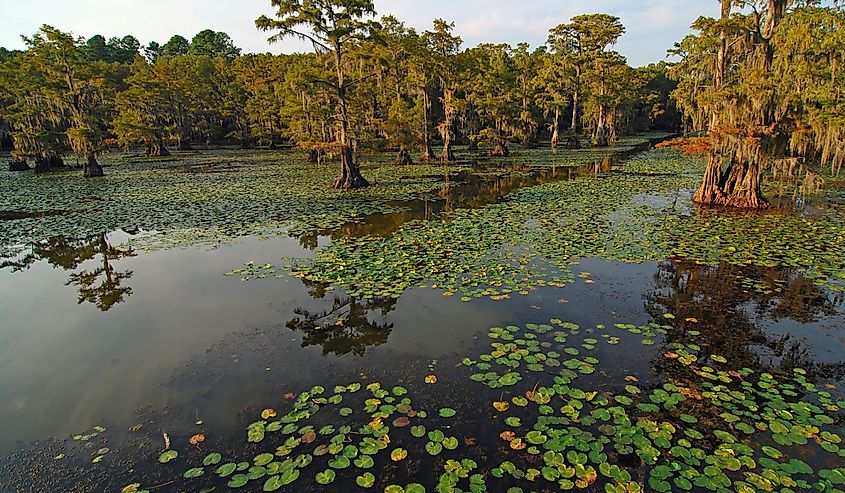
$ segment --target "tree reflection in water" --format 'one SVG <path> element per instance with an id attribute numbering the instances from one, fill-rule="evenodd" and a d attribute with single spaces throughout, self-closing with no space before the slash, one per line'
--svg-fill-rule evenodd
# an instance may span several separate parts
<path id="1" fill-rule="evenodd" d="M 16 271 L 28 269 L 38 261 L 46 261 L 51 265 L 72 272 L 66 284 L 75 286 L 78 290 L 78 303 L 91 303 L 104 312 L 125 301 L 132 293 L 132 288 L 123 284 L 133 276 L 133 270 L 116 270 L 113 263 L 122 259 L 138 256 L 132 248 L 112 245 L 105 232 L 86 239 L 69 239 L 61 236 L 29 245 L 4 257 L 0 268 L 10 267 Z M 96 261 L 95 267 L 89 269 L 76 270 L 89 261 Z"/>
<path id="2" fill-rule="evenodd" d="M 313 312 L 300 308 L 293 310 L 297 317 L 287 322 L 286 326 L 290 329 L 303 334 L 302 347 L 321 346 L 323 355 L 343 355 L 348 354 L 363 355 L 367 349 L 387 343 L 394 324 L 387 320 L 387 314 L 395 310 L 397 300 L 390 298 L 361 299 L 356 297 L 341 295 L 332 295 L 331 309 Z M 328 294 L 324 285 L 305 283 L 310 289 L 310 295 L 316 299 L 326 299 Z M 380 318 L 379 322 L 370 317 Z"/>
<path id="3" fill-rule="evenodd" d="M 766 355 L 771 363 L 785 369 L 796 367 L 813 368 L 829 376 L 845 374 L 845 363 L 819 364 L 814 361 L 812 349 L 790 332 L 780 336 L 764 330 L 764 320 L 791 321 L 796 325 L 817 323 L 823 317 L 835 315 L 840 311 L 844 301 L 842 293 L 833 293 L 817 286 L 796 269 L 729 265 L 707 266 L 684 260 L 676 259 L 662 262 L 654 276 L 656 289 L 645 295 L 647 312 L 657 320 L 661 320 L 664 313 L 674 313 L 676 329 L 667 335 L 667 342 L 685 342 L 686 331 L 699 331 L 703 336 L 695 342 L 729 359 L 735 367 L 761 364 L 764 355 L 753 348 L 767 348 L 770 353 Z"/>

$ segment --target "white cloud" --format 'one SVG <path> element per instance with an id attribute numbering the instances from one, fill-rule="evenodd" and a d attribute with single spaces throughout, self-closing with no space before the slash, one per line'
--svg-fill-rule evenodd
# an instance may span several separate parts
<path id="1" fill-rule="evenodd" d="M 435 17 L 455 21 L 457 34 L 470 46 L 483 42 L 529 42 L 533 47 L 543 44 L 550 28 L 580 13 L 606 12 L 620 17 L 628 29 L 618 47 L 635 66 L 662 59 L 667 49 L 689 32 L 689 24 L 700 15 L 716 15 L 718 6 L 714 0 L 642 0 L 635 2 L 623 0 L 566 1 L 555 0 L 427 0 L 375 0 L 379 14 L 393 14 L 419 30 L 429 29 Z M 236 3 L 222 0 L 146 0 L 142 3 L 137 0 L 30 0 L 26 1 L 0 0 L 4 17 L 0 33 L 0 47 L 23 48 L 18 35 L 33 33 L 44 23 L 87 37 L 98 33 L 107 37 L 133 34 L 145 44 L 153 40 L 163 43 L 174 33 L 190 39 L 198 31 L 207 28 L 226 31 L 245 52 L 286 52 L 309 49 L 307 45 L 293 39 L 271 46 L 266 42 L 267 34 L 255 30 L 254 21 L 260 14 L 273 14 L 269 0 L 242 0 Z"/>

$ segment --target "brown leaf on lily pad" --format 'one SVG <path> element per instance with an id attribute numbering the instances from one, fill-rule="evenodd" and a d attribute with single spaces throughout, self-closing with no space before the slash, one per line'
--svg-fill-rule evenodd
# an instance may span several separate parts
<path id="1" fill-rule="evenodd" d="M 309 444 L 313 443 L 316 439 L 317 437 L 316 433 L 312 432 L 311 432 L 304 434 L 301 438 L 301 442 L 304 444 Z"/>
<path id="2" fill-rule="evenodd" d="M 410 425 L 410 420 L 408 417 L 404 416 L 400 416 L 393 421 L 393 426 L 401 428 L 406 427 Z"/>
<path id="3" fill-rule="evenodd" d="M 507 442 L 509 442 L 513 441 L 516 437 L 516 436 L 515 432 L 511 431 L 505 431 L 499 434 L 501 439 Z"/>
<path id="4" fill-rule="evenodd" d="M 202 434 L 196 434 L 191 437 L 190 436 L 189 443 L 192 445 L 197 445 L 205 441 L 205 436 Z"/>
<path id="5" fill-rule="evenodd" d="M 504 412 L 508 410 L 510 405 L 508 402 L 504 401 L 494 401 L 493 406 L 496 410 L 500 412 Z"/>

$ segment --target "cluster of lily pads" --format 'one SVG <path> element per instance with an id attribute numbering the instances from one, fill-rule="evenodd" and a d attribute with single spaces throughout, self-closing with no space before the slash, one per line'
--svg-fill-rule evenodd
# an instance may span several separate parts
<path id="1" fill-rule="evenodd" d="M 422 286 L 442 289 L 447 296 L 459 292 L 464 300 L 481 297 L 501 299 L 545 286 L 562 286 L 577 280 L 570 266 L 574 259 L 591 257 L 636 262 L 679 257 L 710 265 L 721 263 L 767 267 L 788 267 L 800 269 L 817 285 L 840 291 L 845 290 L 845 258 L 839 252 L 845 251 L 845 216 L 831 212 L 814 218 L 780 214 L 730 214 L 692 209 L 689 193 L 697 184 L 703 165 L 701 159 L 685 157 L 672 149 L 651 150 L 626 161 L 619 173 L 551 183 L 523 189 L 509 195 L 505 201 L 477 209 L 463 209 L 452 212 L 445 221 L 411 221 L 389 237 L 342 238 L 319 250 L 315 259 L 289 259 L 286 265 L 249 266 L 230 272 L 246 280 L 291 274 L 309 281 L 323 283 L 356 296 L 371 297 L 381 296 L 398 297 L 408 288 Z"/>
<path id="2" fill-rule="evenodd" d="M 467 159 L 446 168 L 437 163 L 398 167 L 392 163 L 393 154 L 385 153 L 361 157 L 364 173 L 375 186 L 362 191 L 332 191 L 328 186 L 337 173 L 336 163 L 312 164 L 301 151 L 274 150 L 216 149 L 189 153 L 176 152 L 172 159 L 149 161 L 118 153 L 102 156 L 108 172 L 104 178 L 96 181 L 82 180 L 77 172 L 40 175 L 0 171 L 0 186 L 6 192 L 0 199 L 0 211 L 12 211 L 21 219 L 0 222 L 0 248 L 41 241 L 53 237 L 84 238 L 96 234 L 118 230 L 146 232 L 143 238 L 135 240 L 136 246 L 153 249 L 224 243 L 243 236 L 305 235 L 359 221 L 371 214 L 400 212 L 407 208 L 400 202 L 427 197 L 455 183 L 443 177 L 474 164 L 481 156 L 478 152 L 460 151 Z M 575 166 L 640 145 L 657 135 L 645 134 L 629 138 L 608 149 L 562 150 L 552 155 L 547 149 L 520 151 L 519 160 L 531 166 Z"/>
<path id="3" fill-rule="evenodd" d="M 545 323 L 490 328 L 488 349 L 461 361 L 468 379 L 479 386 L 469 392 L 491 404 L 485 409 L 461 410 L 445 406 L 431 413 L 416 407 L 405 386 L 383 387 L 380 383 L 336 385 L 331 391 L 319 385 L 297 395 L 286 395 L 286 413 L 267 407 L 245 430 L 250 455 L 208 453 L 200 463 L 183 465 L 174 449 L 160 455 L 161 467 L 176 467 L 185 487 L 209 491 L 213 488 L 277 491 L 289 486 L 297 490 L 334 485 L 344 490 L 379 488 L 388 493 L 526 491 L 603 489 L 608 493 L 688 491 L 800 491 L 842 492 L 845 487 L 845 445 L 842 441 L 845 403 L 814 383 L 802 368 L 778 371 L 736 367 L 726 357 L 706 351 L 708 344 L 699 331 L 686 329 L 683 342 L 669 342 L 666 335 L 677 332 L 672 314 L 664 314 L 665 323 L 596 325 L 587 327 L 555 318 Z M 630 350 L 630 344 L 640 344 L 652 354 L 659 373 L 633 374 L 617 366 L 603 366 L 598 356 Z M 409 473 L 420 464 L 438 471 L 434 484 L 426 484 L 431 476 Z M 467 430 L 497 430 L 479 440 L 467 437 Z M 149 492 L 139 483 L 131 483 L 122 493 Z"/>
<path id="4" fill-rule="evenodd" d="M 640 492 L 646 481 L 649 489 L 660 492 L 701 490 L 750 492 L 807 490 L 840 491 L 845 483 L 844 451 L 836 426 L 842 426 L 845 401 L 834 402 L 832 395 L 811 383 L 801 368 L 777 376 L 747 368 L 733 368 L 724 356 L 704 353 L 697 344 L 671 343 L 663 357 L 673 365 L 671 380 L 645 388 L 637 385 L 637 377 L 629 375 L 609 389 L 605 377 L 599 382 L 575 383 L 593 372 L 599 360 L 582 354 L 595 348 L 598 340 L 584 335 L 578 325 L 554 319 L 551 323 L 490 329 L 491 351 L 463 362 L 476 371 L 470 378 L 493 389 L 518 389 L 511 399 L 493 401 L 494 419 L 502 423 L 501 438 L 513 454 L 489 472 L 494 478 L 531 484 L 534 489 L 543 481 L 563 490 L 602 485 L 607 493 Z M 664 334 L 669 326 L 617 324 L 613 327 L 644 338 Z M 612 337 L 602 325 L 587 330 L 589 336 L 597 332 L 608 341 Z M 580 346 L 567 342 L 582 336 Z M 535 385 L 522 385 L 523 376 Z"/>
<path id="5" fill-rule="evenodd" d="M 304 479 L 306 467 L 316 471 L 311 479 L 318 485 L 330 485 L 345 473 L 360 489 L 374 488 L 381 465 L 377 466 L 377 461 L 389 459 L 392 463 L 400 463 L 410 456 L 408 450 L 399 445 L 408 441 L 419 440 L 427 454 L 432 457 L 456 450 L 461 445 L 457 437 L 448 434 L 448 425 L 443 421 L 455 417 L 457 411 L 448 407 L 441 408 L 436 412 L 444 426 L 425 425 L 430 419 L 427 411 L 415 409 L 407 389 L 401 386 L 383 389 L 379 382 L 366 385 L 362 403 L 354 409 L 354 397 L 362 392 L 362 383 L 335 386 L 329 394 L 324 387 L 316 386 L 295 396 L 288 396 L 292 401 L 291 409 L 282 416 L 272 407 L 261 411 L 259 420 L 247 425 L 246 442 L 259 445 L 269 443 L 271 448 L 247 460 L 237 459 L 227 460 L 218 452 L 209 453 L 200 463 L 182 472 L 183 479 L 200 481 L 211 477 L 211 484 L 225 484 L 228 488 L 237 489 L 247 487 L 251 490 L 275 491 Z M 445 460 L 438 491 L 451 491 L 466 478 L 470 491 L 481 493 L 486 490 L 484 476 L 475 471 L 479 466 L 471 459 L 455 457 Z M 417 493 L 427 491 L 422 484 L 412 482 L 404 484 L 386 484 L 383 491 Z M 166 465 L 180 456 L 176 450 L 167 450 L 160 455 L 159 462 Z M 124 488 L 124 493 L 141 493 L 147 491 L 137 482 Z"/>

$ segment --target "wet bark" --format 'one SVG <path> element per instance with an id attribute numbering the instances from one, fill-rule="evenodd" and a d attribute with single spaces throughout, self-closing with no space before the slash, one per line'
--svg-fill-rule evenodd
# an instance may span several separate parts
<path id="1" fill-rule="evenodd" d="M 103 168 L 98 162 L 93 154 L 89 154 L 86 162 L 84 168 L 84 175 L 86 178 L 99 177 L 104 176 Z"/>
<path id="2" fill-rule="evenodd" d="M 761 187 L 761 173 L 758 165 L 747 162 L 732 166 L 722 187 L 723 191 L 727 194 L 722 205 L 730 207 L 750 209 L 763 209 L 768 208 L 768 203 L 763 197 Z"/>
<path id="3" fill-rule="evenodd" d="M 559 141 L 559 129 L 560 109 L 556 107 L 554 119 L 552 123 L 552 133 L 551 144 L 552 148 L 557 148 Z"/>

